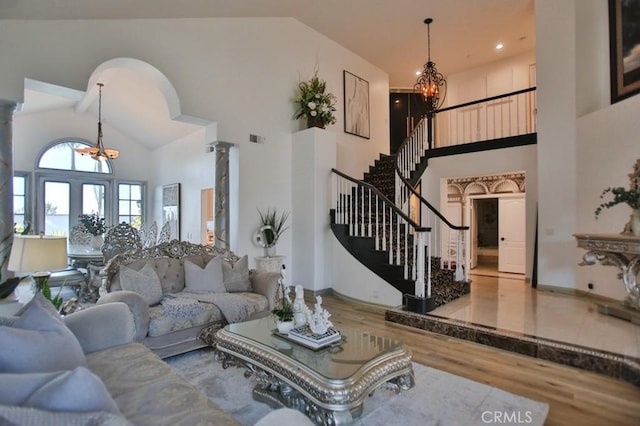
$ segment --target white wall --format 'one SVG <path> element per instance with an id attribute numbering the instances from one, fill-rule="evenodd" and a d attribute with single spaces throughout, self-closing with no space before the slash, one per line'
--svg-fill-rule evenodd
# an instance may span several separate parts
<path id="1" fill-rule="evenodd" d="M 475 176 L 521 171 L 525 171 L 526 199 L 526 278 L 530 280 L 533 268 L 533 253 L 535 238 L 536 200 L 538 196 L 538 164 L 536 158 L 536 145 L 531 145 L 442 157 L 430 158 L 427 170 L 421 179 L 424 197 L 429 200 L 438 200 L 439 211 L 445 211 L 447 190 L 445 178 Z"/>
<path id="2" fill-rule="evenodd" d="M 35 168 L 36 158 L 47 145 L 60 138 L 75 137 L 87 140 L 94 144 L 97 136 L 97 125 L 95 116 L 87 113 L 79 114 L 70 108 L 44 112 L 16 114 L 13 120 L 14 170 L 32 172 Z M 148 158 L 151 151 L 107 124 L 103 122 L 104 143 L 106 147 L 125 151 L 129 154 L 111 162 L 115 178 L 147 181 L 152 169 L 150 162 L 139 162 L 140 158 Z"/>
<path id="3" fill-rule="evenodd" d="M 0 40 L 12 40 L 0 45 L 0 57 L 4 58 L 0 80 L 0 99 L 22 101 L 24 77 L 81 90 L 86 88 L 88 78 L 99 64 L 116 57 L 129 57 L 142 60 L 157 68 L 172 82 L 180 98 L 182 113 L 218 122 L 218 139 L 237 144 L 239 161 L 238 254 L 262 255 L 261 249 L 253 244 L 252 236 L 258 224 L 257 208 L 275 207 L 291 211 L 291 134 L 301 128 L 302 123 L 291 119 L 295 109 L 292 100 L 298 80 L 310 78 L 317 65 L 320 77 L 327 81 L 329 91 L 337 96 L 337 124 L 327 129 L 336 133 L 338 168 L 359 179 L 380 152 L 388 152 L 389 141 L 388 118 L 388 77 L 386 73 L 294 19 L 220 18 L 216 19 L 27 21 L 0 21 Z M 184 189 L 198 188 L 193 204 L 183 205 L 183 233 L 197 233 L 186 222 L 190 210 L 199 211 L 199 190 L 206 176 L 203 149 L 190 142 L 177 142 L 153 155 L 153 192 L 164 184 L 180 182 Z M 343 133 L 342 70 L 347 70 L 370 82 L 371 141 Z M 278 252 L 291 259 L 292 249 L 291 229 L 279 240 Z M 250 133 L 266 137 L 266 144 L 254 144 L 247 141 Z M 127 149 L 122 149 L 121 163 L 128 154 Z M 191 197 L 183 190 L 183 201 Z"/>
<path id="4" fill-rule="evenodd" d="M 530 72 L 532 65 L 536 63 L 535 50 L 515 56 L 497 60 L 488 64 L 451 75 L 447 77 L 447 89 L 446 102 L 448 106 L 458 105 L 464 103 L 523 89 L 530 87 Z"/>

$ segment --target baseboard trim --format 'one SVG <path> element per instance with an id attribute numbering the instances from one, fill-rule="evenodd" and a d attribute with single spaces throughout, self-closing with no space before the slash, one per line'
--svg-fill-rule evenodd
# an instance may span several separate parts
<path id="1" fill-rule="evenodd" d="M 598 302 L 602 302 L 612 304 L 620 304 L 622 301 L 615 299 L 597 294 L 579 289 L 554 286 L 538 284 L 537 289 L 542 291 L 546 291 L 569 295 L 573 296 L 584 297 Z"/>

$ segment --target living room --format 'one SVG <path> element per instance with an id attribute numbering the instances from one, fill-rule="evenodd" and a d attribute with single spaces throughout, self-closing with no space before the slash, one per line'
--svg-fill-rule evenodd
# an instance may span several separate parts
<path id="1" fill-rule="evenodd" d="M 233 187 L 231 249 L 251 258 L 262 255 L 262 249 L 252 242 L 259 221 L 257 209 L 272 206 L 288 211 L 292 210 L 292 134 L 302 129 L 304 124 L 293 120 L 292 96 L 298 81 L 310 77 L 317 66 L 331 91 L 341 97 L 343 69 L 370 81 L 371 138 L 367 140 L 344 133 L 341 110 L 337 113 L 338 122 L 326 131 L 335 132 L 338 169 L 358 179 L 380 153 L 388 152 L 389 77 L 383 70 L 293 18 L 187 18 L 181 19 L 1 20 L 0 33 L 0 52 L 3 62 L 0 80 L 0 100 L 19 103 L 24 99 L 25 78 L 83 92 L 93 87 L 92 75 L 103 64 L 116 58 L 135 58 L 163 73 L 179 97 L 180 113 L 217 124 L 214 131 L 197 133 L 152 151 L 110 126 L 105 109 L 105 144 L 121 151 L 121 157 L 113 162 L 117 179 L 147 181 L 147 217 L 158 220 L 161 186 L 181 182 L 183 195 L 182 236 L 198 240 L 200 233 L 200 189 L 214 186 L 213 155 L 204 153 L 206 145 L 219 140 L 236 144 L 237 186 Z M 537 212 L 538 246 L 537 268 L 539 284 L 622 300 L 626 294 L 613 269 L 605 267 L 578 267 L 582 253 L 576 247 L 574 232 L 618 233 L 629 216 L 624 208 L 610 210 L 599 222 L 592 215 L 604 187 L 627 185 L 627 176 L 640 152 L 637 142 L 640 97 L 636 96 L 610 105 L 607 1 L 603 0 L 573 1 L 536 0 L 535 4 L 538 105 L 538 142 L 533 153 L 496 161 L 494 170 L 471 170 L 478 162 L 456 163 L 461 170 L 453 172 L 450 164 L 441 164 L 442 174 L 431 174 L 430 182 L 452 175 L 523 170 L 517 161 L 535 163 L 527 181 L 528 213 Z M 34 173 L 34 158 L 48 143 L 71 134 L 92 141 L 95 137 L 95 120 L 88 118 L 81 124 L 63 123 L 71 112 L 62 116 L 50 115 L 35 128 L 36 114 L 13 117 L 14 170 Z M 397 294 L 389 293 L 384 283 L 344 255 L 339 244 L 332 244 L 325 268 L 329 273 L 324 287 L 354 298 L 394 307 L 402 302 Z M 279 242 L 277 251 L 289 260 L 291 283 L 299 283 L 292 227 Z M 266 137 L 264 145 L 249 142 L 249 133 Z M 361 281 L 371 283 L 362 297 Z M 527 275 L 530 279 L 534 264 L 531 255 Z M 593 291 L 588 288 L 588 282 L 596 283 Z M 439 199 L 439 184 L 433 198 Z"/>

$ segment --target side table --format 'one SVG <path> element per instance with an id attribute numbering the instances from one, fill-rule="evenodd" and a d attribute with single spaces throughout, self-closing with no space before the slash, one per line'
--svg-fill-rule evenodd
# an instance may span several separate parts
<path id="1" fill-rule="evenodd" d="M 284 263 L 286 256 L 262 256 L 258 257 L 255 257 L 256 267 L 257 270 L 263 272 L 280 272 Z"/>
<path id="2" fill-rule="evenodd" d="M 621 305 L 613 305 L 605 303 L 598 303 L 598 309 L 600 313 L 615 316 L 640 325 L 640 283 L 638 283 L 638 275 L 640 271 L 640 236 L 624 234 L 574 234 L 579 247 L 587 250 L 583 257 L 583 261 L 580 265 L 591 265 L 598 264 L 617 267 L 620 271 L 620 276 L 627 292 L 627 296 Z"/>

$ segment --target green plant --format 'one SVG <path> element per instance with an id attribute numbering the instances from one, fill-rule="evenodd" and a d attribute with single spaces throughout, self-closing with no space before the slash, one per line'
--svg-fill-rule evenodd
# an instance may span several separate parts
<path id="1" fill-rule="evenodd" d="M 605 195 L 609 193 L 613 194 L 613 200 L 602 203 L 597 208 L 594 213 L 595 213 L 596 220 L 603 210 L 603 209 L 607 209 L 619 204 L 624 203 L 633 209 L 636 210 L 640 209 L 640 188 L 626 189 L 622 187 L 611 187 L 605 189 L 599 197 L 603 199 Z"/>
<path id="2" fill-rule="evenodd" d="M 330 93 L 325 93 L 326 89 L 326 82 L 318 77 L 317 70 L 314 75 L 309 81 L 303 81 L 298 84 L 298 93 L 293 100 L 297 105 L 297 110 L 294 116 L 295 120 L 304 117 L 310 122 L 315 122 L 323 127 L 329 124 L 335 124 L 336 120 L 333 114 L 336 110 L 335 106 L 336 100 L 336 96 Z"/>
<path id="3" fill-rule="evenodd" d="M 59 288 L 58 292 L 56 296 L 52 298 L 51 290 L 48 284 L 48 280 L 44 280 L 42 288 L 42 293 L 44 297 L 52 303 L 57 310 L 59 310 L 63 302 L 63 300 L 60 295 L 62 288 L 62 284 Z"/>
<path id="4" fill-rule="evenodd" d="M 284 283 L 280 282 L 278 290 L 279 296 L 276 305 L 276 307 L 270 312 L 274 315 L 281 321 L 292 321 L 294 317 L 293 305 L 289 297 L 288 292 L 285 292 L 285 288 Z"/>
<path id="5" fill-rule="evenodd" d="M 91 234 L 95 236 L 104 234 L 106 230 L 105 218 L 101 217 L 96 213 L 90 214 L 82 214 L 78 216 L 80 223 L 82 223 L 87 231 Z"/>
<path id="6" fill-rule="evenodd" d="M 281 234 L 289 228 L 286 224 L 290 214 L 287 212 L 278 213 L 277 209 L 273 208 L 274 209 L 269 208 L 265 213 L 257 209 L 260 216 L 261 226 L 269 228 L 262 230 L 267 247 L 273 246 L 277 241 Z"/>

